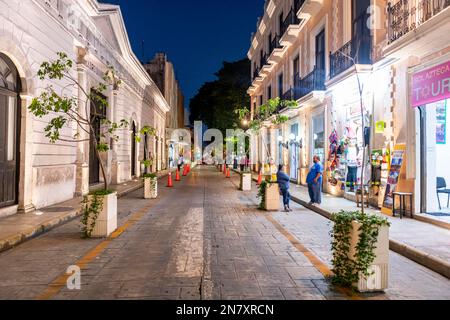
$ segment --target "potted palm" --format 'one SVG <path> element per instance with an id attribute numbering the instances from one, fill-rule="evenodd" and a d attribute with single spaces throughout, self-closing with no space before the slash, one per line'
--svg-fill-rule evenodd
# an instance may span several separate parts
<path id="1" fill-rule="evenodd" d="M 118 124 L 106 119 L 107 100 L 103 94 L 109 88 L 117 91 L 121 82 L 118 78 L 113 67 L 109 66 L 105 72 L 102 79 L 97 86 L 88 91 L 81 86 L 73 71 L 73 63 L 65 53 L 59 51 L 57 59 L 42 63 L 37 74 L 38 78 L 42 81 L 46 80 L 52 83 L 62 82 L 60 86 L 49 86 L 42 90 L 41 94 L 33 99 L 29 107 L 30 113 L 48 124 L 44 127 L 45 136 L 52 143 L 62 142 L 69 143 L 90 143 L 95 151 L 95 156 L 98 160 L 103 184 L 103 188 L 84 196 L 82 204 L 82 232 L 85 237 L 107 237 L 117 229 L 117 195 L 115 191 L 109 189 L 109 182 L 105 168 L 105 154 L 109 149 L 109 141 L 116 141 L 120 138 L 115 134 L 117 130 L 125 129 L 129 123 L 125 120 L 121 120 Z M 67 128 L 73 129 L 76 125 L 76 133 L 71 137 L 64 136 L 61 131 Z M 79 99 L 73 96 L 71 92 L 79 92 L 84 96 L 79 100 L 88 102 L 78 106 Z M 58 93 L 54 87 L 62 88 Z M 101 130 L 95 130 L 100 126 Z"/>

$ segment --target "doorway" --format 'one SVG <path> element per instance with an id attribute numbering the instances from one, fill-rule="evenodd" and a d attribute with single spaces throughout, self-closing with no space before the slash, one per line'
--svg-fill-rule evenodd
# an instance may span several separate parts
<path id="1" fill-rule="evenodd" d="M 19 149 L 20 143 L 19 139 L 20 125 L 20 111 L 19 106 L 20 100 L 19 96 L 20 90 L 20 81 L 17 69 L 8 57 L 0 53 L 0 208 L 15 205 L 18 201 L 19 162 Z"/>
<path id="2" fill-rule="evenodd" d="M 102 101 L 106 100 L 106 97 L 100 93 L 92 89 L 91 93 L 93 97 L 90 105 L 90 115 L 92 126 L 95 134 L 91 136 L 90 146 L 89 165 L 89 184 L 92 185 L 98 184 L 100 181 L 100 161 L 97 155 L 96 146 L 100 141 L 99 139 L 101 131 L 101 124 L 102 120 L 106 118 L 106 107 L 102 106 L 98 103 L 97 104 L 92 101 Z M 99 98 L 95 98 L 96 95 Z"/>
<path id="3" fill-rule="evenodd" d="M 448 156 L 450 153 L 450 131 L 448 126 L 450 119 L 450 99 L 432 103 L 420 108 L 421 118 L 421 142 L 423 140 L 421 154 L 421 167 L 424 172 L 421 176 L 426 178 L 422 184 L 421 191 L 422 197 L 421 211 L 434 216 L 445 217 L 450 217 L 450 166 L 448 166 Z"/>
<path id="4" fill-rule="evenodd" d="M 299 147 L 295 144 L 291 144 L 290 147 L 290 176 L 292 180 L 297 181 L 298 179 L 299 157 L 300 152 L 299 151 Z M 295 141 L 298 136 L 299 132 L 299 125 L 294 123 L 291 127 L 290 139 L 294 138 Z"/>
<path id="5" fill-rule="evenodd" d="M 137 175 L 136 168 L 136 138 L 137 131 L 135 122 L 133 121 L 132 125 L 131 142 L 131 176 L 134 177 Z"/>

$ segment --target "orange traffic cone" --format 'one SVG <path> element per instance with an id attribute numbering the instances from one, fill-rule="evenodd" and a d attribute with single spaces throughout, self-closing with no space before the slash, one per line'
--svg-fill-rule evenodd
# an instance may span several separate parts
<path id="1" fill-rule="evenodd" d="M 177 182 L 181 180 L 180 177 L 180 173 L 178 169 L 176 171 L 176 177 L 175 181 L 177 181 Z"/>
<path id="2" fill-rule="evenodd" d="M 169 188 L 173 187 L 172 174 L 173 173 L 169 172 L 168 177 L 168 182 L 167 187 L 171 187 Z"/>
<path id="3" fill-rule="evenodd" d="M 226 176 L 226 178 L 230 178 L 231 176 L 231 172 L 230 168 L 228 168 Z"/>
<path id="4" fill-rule="evenodd" d="M 262 183 L 262 174 L 261 169 L 259 172 L 257 185 L 261 185 Z"/>
<path id="5" fill-rule="evenodd" d="M 187 176 L 187 166 L 184 166 L 183 172 L 183 176 Z"/>
<path id="6" fill-rule="evenodd" d="M 188 171 L 187 170 L 188 174 L 190 173 L 191 169 L 190 164 L 187 165 Z"/>

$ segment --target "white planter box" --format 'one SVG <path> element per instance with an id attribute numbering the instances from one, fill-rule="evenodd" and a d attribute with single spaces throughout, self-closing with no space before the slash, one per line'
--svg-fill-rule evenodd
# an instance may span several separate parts
<path id="1" fill-rule="evenodd" d="M 158 188 L 157 178 L 144 178 L 144 198 L 147 199 L 155 199 L 157 198 Z"/>
<path id="2" fill-rule="evenodd" d="M 240 188 L 243 191 L 251 191 L 252 187 L 252 177 L 251 173 L 243 173 L 242 175 L 241 173 Z"/>
<path id="3" fill-rule="evenodd" d="M 266 188 L 265 203 L 265 208 L 263 208 L 267 211 L 279 211 L 280 209 L 280 197 L 279 188 L 277 183 L 272 183 Z"/>
<path id="4" fill-rule="evenodd" d="M 373 274 L 367 278 L 360 273 L 359 282 L 354 284 L 358 291 L 363 292 L 370 292 L 383 291 L 388 288 L 388 274 L 389 252 L 389 226 L 382 226 L 379 231 L 378 239 L 374 253 L 376 257 L 369 269 L 369 272 L 373 272 Z M 352 231 L 350 237 L 350 245 L 349 258 L 354 259 L 356 252 L 356 247 L 359 240 L 359 236 L 360 232 L 358 231 L 361 225 L 356 221 L 352 221 Z"/>
<path id="5" fill-rule="evenodd" d="M 107 237 L 113 233 L 117 228 L 117 193 L 113 193 L 103 197 L 103 202 L 102 209 L 97 218 L 92 233 L 91 237 L 95 238 L 102 237 Z M 92 201 L 93 196 L 89 196 L 88 200 Z M 89 226 L 91 223 L 91 217 L 88 222 Z"/>

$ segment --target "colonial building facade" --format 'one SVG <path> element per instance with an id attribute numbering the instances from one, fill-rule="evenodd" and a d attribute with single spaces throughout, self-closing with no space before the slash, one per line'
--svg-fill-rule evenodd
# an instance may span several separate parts
<path id="1" fill-rule="evenodd" d="M 169 105 L 170 109 L 166 116 L 166 140 L 165 150 L 166 158 L 163 158 L 165 162 L 172 167 L 175 167 L 175 162 L 182 148 L 177 140 L 173 139 L 172 132 L 175 130 L 184 128 L 184 97 L 180 85 L 176 78 L 175 69 L 173 63 L 169 61 L 167 55 L 164 53 L 157 53 L 152 60 L 144 65 L 145 68 L 155 82 L 158 87 L 163 94 L 166 100 Z"/>
<path id="2" fill-rule="evenodd" d="M 158 145 L 153 137 L 146 137 L 138 144 L 133 137 L 144 126 L 154 126 L 161 146 L 165 144 L 166 113 L 171 109 L 158 88 L 132 52 L 119 6 L 100 3 L 95 0 L 1 0 L 0 5 L 0 206 L 0 215 L 4 216 L 18 212 L 27 212 L 86 194 L 91 187 L 101 182 L 98 163 L 88 142 L 51 144 L 43 133 L 47 118 L 35 119 L 28 111 L 28 107 L 34 97 L 49 85 L 62 89 L 66 83 L 51 83 L 38 79 L 37 72 L 41 63 L 56 58 L 56 52 L 66 52 L 74 63 L 72 71 L 84 91 L 88 92 L 102 80 L 102 75 L 109 65 L 113 66 L 122 82 L 118 88 L 108 88 L 105 97 L 109 104 L 105 117 L 112 121 L 127 120 L 130 124 L 128 128 L 119 132 L 119 142 L 110 141 L 110 151 L 103 154 L 107 169 L 107 179 L 113 184 L 125 182 L 141 175 L 140 161 L 149 157 L 145 150 L 162 157 L 164 149 Z M 80 110 L 85 110 L 85 100 L 76 89 L 72 94 L 79 98 L 78 103 Z M 71 138 L 76 128 L 66 127 L 62 134 Z"/>
<path id="3" fill-rule="evenodd" d="M 370 191 L 371 203 L 382 208 L 392 206 L 392 190 L 412 192 L 414 196 L 413 211 L 418 212 L 432 212 L 440 209 L 436 192 L 438 177 L 450 182 L 450 175 L 441 163 L 449 155 L 446 122 L 446 100 L 449 96 L 450 72 L 445 75 L 446 64 L 449 60 L 450 40 L 443 30 L 450 27 L 450 1 L 442 0 L 417 1 L 351 0 L 270 0 L 265 3 L 264 16 L 259 19 L 248 54 L 252 67 L 252 84 L 250 90 L 252 115 L 269 99 L 277 97 L 286 100 L 296 100 L 299 108 L 278 110 L 289 117 L 289 121 L 281 125 L 273 125 L 263 128 L 259 134 L 252 137 L 253 145 L 257 146 L 258 162 L 255 169 L 272 160 L 287 165 L 292 181 L 305 185 L 306 176 L 314 155 L 320 155 L 325 168 L 324 192 L 354 200 L 359 183 L 361 170 L 365 172 L 364 183 Z M 390 165 L 394 156 L 401 157 L 401 172 L 395 172 Z M 414 75 L 424 70 L 427 75 L 419 74 L 417 79 L 427 78 L 429 82 L 416 80 Z M 434 92 L 427 92 L 426 85 L 434 82 Z M 446 207 L 447 201 L 442 198 L 440 208 Z M 436 97 L 427 100 L 418 93 Z M 365 145 L 367 162 L 362 163 Z M 410 100 L 414 92 L 418 97 L 416 102 Z M 431 108 L 425 107 L 426 103 L 432 104 Z M 364 116 L 365 127 L 361 125 Z"/>

